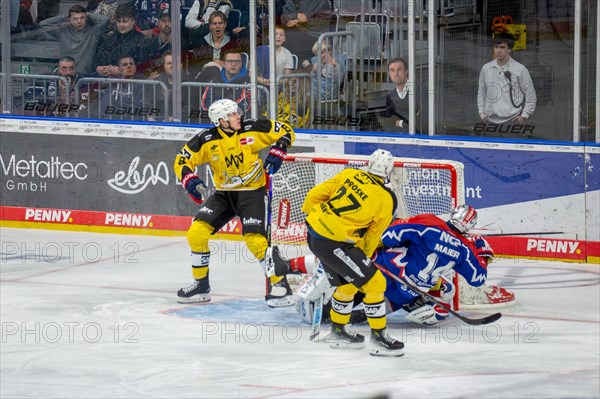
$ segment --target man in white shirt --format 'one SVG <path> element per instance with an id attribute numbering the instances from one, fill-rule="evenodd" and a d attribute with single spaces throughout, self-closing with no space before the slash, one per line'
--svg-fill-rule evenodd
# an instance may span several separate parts
<path id="1" fill-rule="evenodd" d="M 534 112 L 536 106 L 537 98 L 531 77 L 526 67 L 513 59 L 511 55 L 515 40 L 513 35 L 509 33 L 500 33 L 494 37 L 493 44 L 495 59 L 486 64 L 482 68 L 479 79 L 478 100 L 478 113 L 484 123 L 515 123 L 524 124 Z"/>

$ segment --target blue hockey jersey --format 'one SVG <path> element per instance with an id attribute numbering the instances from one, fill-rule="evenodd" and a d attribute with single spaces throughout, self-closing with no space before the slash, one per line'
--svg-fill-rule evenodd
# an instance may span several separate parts
<path id="1" fill-rule="evenodd" d="M 487 275 L 487 263 L 475 255 L 475 246 L 465 237 L 459 233 L 452 230 L 445 221 L 434 215 L 426 214 L 406 219 L 397 219 L 386 229 L 382 237 L 383 248 L 379 251 L 376 262 L 399 276 L 408 278 L 423 291 L 427 291 L 434 286 L 442 275 L 447 275 L 452 269 L 463 276 L 471 286 L 479 286 L 484 283 Z M 412 293 L 401 284 L 388 277 L 388 284 L 385 296 L 397 304 L 408 303 L 411 298 L 416 298 L 416 293 Z M 401 298 L 394 299 L 396 295 L 405 296 L 405 300 Z"/>

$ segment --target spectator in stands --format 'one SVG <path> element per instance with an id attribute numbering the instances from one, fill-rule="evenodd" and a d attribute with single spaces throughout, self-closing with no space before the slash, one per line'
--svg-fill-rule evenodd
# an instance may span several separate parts
<path id="1" fill-rule="evenodd" d="M 229 50 L 240 50 L 240 46 L 238 42 L 230 37 L 226 32 L 227 20 L 225 14 L 219 11 L 214 11 L 209 18 L 210 33 L 206 34 L 199 46 L 193 49 L 193 57 L 192 64 L 193 72 L 203 68 L 207 63 L 211 63 L 209 66 L 216 64 L 221 67 L 225 65 L 220 56 L 222 51 Z"/>
<path id="2" fill-rule="evenodd" d="M 421 112 L 421 100 L 418 89 L 414 86 L 411 87 L 411 83 L 409 80 L 408 62 L 402 58 L 394 58 L 388 62 L 388 74 L 390 79 L 395 86 L 393 90 L 389 92 L 386 98 L 386 109 L 384 117 L 379 118 L 383 132 L 390 132 L 409 133 L 409 91 L 412 89 L 415 96 L 415 113 L 417 120 L 415 127 L 415 133 L 425 133 L 427 129 L 423 122 L 425 118 Z"/>
<path id="3" fill-rule="evenodd" d="M 160 114 L 156 117 L 151 117 L 147 119 L 153 121 L 157 120 L 172 121 L 172 116 L 173 104 L 172 100 L 173 74 L 173 59 L 171 51 L 169 50 L 163 53 L 161 57 L 162 65 L 162 72 L 153 79 L 164 83 L 168 89 L 167 94 L 161 91 L 155 103 L 156 107 L 160 109 Z M 162 106 L 164 102 L 165 95 L 167 96 L 167 100 L 169 104 L 169 109 L 170 113 L 168 116 Z M 181 70 L 181 63 L 178 64 Z"/>
<path id="4" fill-rule="evenodd" d="M 275 31 L 275 78 L 283 74 L 289 74 L 293 72 L 294 68 L 294 62 L 292 54 L 287 48 L 283 47 L 283 44 L 286 40 L 286 36 L 285 29 L 281 26 L 276 26 Z M 257 48 L 257 81 L 264 85 L 270 85 L 269 45 L 262 45 Z"/>
<path id="5" fill-rule="evenodd" d="M 310 72 L 313 78 L 313 83 L 312 90 L 316 97 L 320 87 L 320 101 L 339 100 L 341 84 L 345 71 L 345 61 L 340 57 L 334 57 L 332 47 L 327 40 L 322 41 L 321 49 L 318 48 L 318 41 L 313 45 L 312 50 L 314 56 L 311 60 L 310 68 Z M 320 57 L 320 71 L 319 68 L 319 63 L 316 57 Z"/>
<path id="6" fill-rule="evenodd" d="M 75 83 L 81 77 L 76 71 L 75 61 L 72 57 L 66 56 L 60 59 L 56 70 L 56 74 L 65 80 L 50 80 L 42 86 L 37 85 L 32 87 L 34 91 L 34 97 L 36 90 L 41 90 L 41 96 L 28 98 L 27 104 L 24 115 L 47 116 L 64 116 L 68 113 L 75 112 L 78 110 L 77 104 L 81 104 L 80 97 L 84 95 L 87 97 L 87 90 L 79 92 L 80 98 L 75 97 Z M 33 102 L 35 109 L 30 108 Z"/>
<path id="7" fill-rule="evenodd" d="M 119 71 L 118 78 L 122 80 L 115 84 L 111 84 L 108 88 L 103 91 L 100 96 L 100 112 L 103 113 L 113 119 L 143 120 L 150 116 L 156 116 L 159 112 L 150 112 L 154 109 L 153 98 L 144 84 L 138 83 L 127 82 L 127 80 L 136 79 L 143 79 L 144 77 L 137 74 L 136 61 L 131 55 L 124 55 L 119 57 L 117 63 Z M 112 111 L 117 108 L 123 109 L 125 111 L 118 114 Z"/>
<path id="8" fill-rule="evenodd" d="M 515 41 L 514 36 L 509 33 L 500 33 L 495 36 L 492 42 L 495 59 L 489 62 L 483 66 L 479 76 L 478 107 L 479 115 L 484 123 L 507 123 L 516 122 L 520 124 L 525 123 L 535 110 L 537 101 L 535 89 L 530 75 L 526 67 L 513 59 L 511 54 Z"/>
<path id="9" fill-rule="evenodd" d="M 329 0 L 286 0 L 283 9 L 281 16 L 281 24 L 287 27 L 288 45 L 291 52 L 299 57 L 302 61 L 310 59 L 312 55 L 311 47 L 310 43 L 314 42 L 323 32 L 329 31 L 331 26 L 333 13 L 332 5 Z"/>
<path id="10" fill-rule="evenodd" d="M 236 84 L 245 84 L 250 82 L 247 68 L 243 60 L 242 53 L 238 50 L 227 50 L 222 53 L 222 60 L 225 66 L 222 68 L 216 65 L 206 67 L 198 77 L 198 81 L 209 83 Z M 192 104 L 199 104 L 203 111 L 207 111 L 210 104 L 220 99 L 226 98 L 235 101 L 244 112 L 248 111 L 250 107 L 250 92 L 249 87 L 245 88 L 234 88 L 206 87 L 202 91 L 201 98 L 198 102 L 198 95 L 192 97 Z"/>
<path id="11" fill-rule="evenodd" d="M 148 48 L 150 55 L 149 57 L 152 63 L 150 68 L 154 69 L 163 65 L 162 55 L 167 51 L 171 51 L 172 47 L 172 30 L 170 10 L 169 9 L 165 9 L 160 17 L 158 21 L 159 34 L 153 37 L 150 42 Z M 188 46 L 187 41 L 181 36 L 181 45 L 182 55 L 187 54 Z"/>
<path id="12" fill-rule="evenodd" d="M 123 6 L 118 9 L 116 14 L 117 22 L 116 29 L 110 31 L 101 38 L 94 62 L 96 71 L 100 76 L 107 77 L 113 77 L 121 75 L 121 71 L 117 64 L 119 57 L 126 54 L 131 56 L 138 62 L 143 63 L 149 59 L 149 40 L 142 34 L 134 29 L 134 22 L 133 9 L 127 6 Z"/>
<path id="13" fill-rule="evenodd" d="M 57 71 L 58 75 L 66 79 L 68 83 L 68 88 L 62 80 L 52 82 L 48 91 L 51 93 L 54 92 L 57 103 L 66 104 L 80 104 L 80 99 L 75 97 L 75 84 L 80 79 L 80 75 L 76 72 L 76 62 L 71 56 L 65 56 L 60 59 L 58 63 L 58 67 Z"/>
<path id="14" fill-rule="evenodd" d="M 138 30 L 146 36 L 151 37 L 160 34 L 159 19 L 164 15 L 165 11 L 169 13 L 170 4 L 170 0 L 135 0 L 134 6 L 135 23 Z"/>
<path id="15" fill-rule="evenodd" d="M 48 106 L 45 110 L 55 116 L 66 116 L 69 114 L 72 116 L 83 109 L 87 108 L 90 93 L 97 91 L 97 83 L 89 83 L 80 85 L 77 91 L 75 89 L 79 80 L 82 76 L 76 72 L 76 62 L 72 57 L 66 56 L 59 60 L 56 73 L 67 80 L 68 86 L 62 80 L 52 81 L 48 89 L 49 95 L 54 97 L 54 101 L 57 105 Z"/>
<path id="16" fill-rule="evenodd" d="M 94 13 L 98 14 L 103 15 L 109 18 L 109 24 L 108 28 L 113 30 L 116 25 L 116 13 L 118 5 L 118 0 L 89 0 L 86 6 L 86 12 L 90 13 Z"/>
<path id="17" fill-rule="evenodd" d="M 195 0 L 185 19 L 185 27 L 191 30 L 190 37 L 190 43 L 193 48 L 203 44 L 203 38 L 209 33 L 210 27 L 210 17 L 215 11 L 219 11 L 225 15 L 225 22 L 233 5 L 230 0 Z"/>
<path id="18" fill-rule="evenodd" d="M 104 32 L 109 21 L 107 17 L 99 14 L 92 14 L 88 15 L 83 7 L 79 5 L 74 5 L 69 10 L 67 22 L 63 16 L 59 16 L 47 19 L 40 23 L 40 29 L 37 35 L 38 39 L 43 40 L 58 40 L 61 56 L 69 56 L 75 59 L 79 74 L 85 74 L 93 73 L 93 61 L 97 49 L 100 36 Z"/>

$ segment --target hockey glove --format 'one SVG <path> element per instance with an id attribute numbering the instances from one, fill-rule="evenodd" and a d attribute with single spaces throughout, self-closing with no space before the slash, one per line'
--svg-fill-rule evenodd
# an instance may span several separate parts
<path id="1" fill-rule="evenodd" d="M 424 302 L 420 297 L 416 301 L 409 305 L 402 306 L 408 313 L 406 316 L 407 319 L 416 323 L 420 324 L 433 325 L 438 323 L 448 317 L 448 311 L 440 305 L 436 304 L 432 301 L 428 302 Z"/>
<path id="2" fill-rule="evenodd" d="M 207 188 L 204 182 L 196 175 L 192 173 L 188 173 L 182 180 L 182 184 L 187 191 L 191 199 L 198 204 L 202 204 L 206 195 Z"/>
<path id="3" fill-rule="evenodd" d="M 286 136 L 282 136 L 271 148 L 267 157 L 264 164 L 265 169 L 268 173 L 273 174 L 277 173 L 283 162 L 283 160 L 287 153 L 287 149 L 290 144 L 290 139 Z"/>
<path id="4" fill-rule="evenodd" d="M 472 238 L 473 244 L 474 242 L 476 249 L 477 247 L 476 254 L 479 258 L 480 257 L 486 258 L 487 262 L 491 261 L 494 256 L 493 250 L 487 241 L 480 235 L 476 235 Z"/>

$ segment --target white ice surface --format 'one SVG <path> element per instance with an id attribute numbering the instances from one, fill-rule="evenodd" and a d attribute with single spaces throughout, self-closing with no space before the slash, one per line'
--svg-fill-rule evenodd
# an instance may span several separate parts
<path id="1" fill-rule="evenodd" d="M 529 397 L 568 398 L 600 398 L 599 265 L 501 259 L 490 266 L 490 280 L 515 291 L 520 304 L 503 310 L 502 319 L 486 327 L 470 327 L 453 318 L 438 326 L 424 330 L 409 323 L 401 314 L 388 317 L 389 332 L 406 343 L 406 355 L 399 358 L 370 357 L 368 350 L 342 351 L 308 341 L 309 330 L 292 308 L 270 309 L 264 303 L 264 280 L 260 267 L 240 242 L 218 242 L 214 245 L 210 273 L 213 301 L 203 305 L 180 305 L 175 302 L 175 291 L 191 283 L 188 246 L 184 237 L 150 237 L 20 229 L 2 229 L 0 271 L 2 338 L 0 392 L 1 398 L 139 398 L 143 397 L 212 398 L 365 398 L 386 394 L 393 398 L 480 397 L 507 398 Z M 485 313 L 465 312 L 465 316 L 480 317 Z M 365 325 L 355 328 L 367 334 Z"/>

